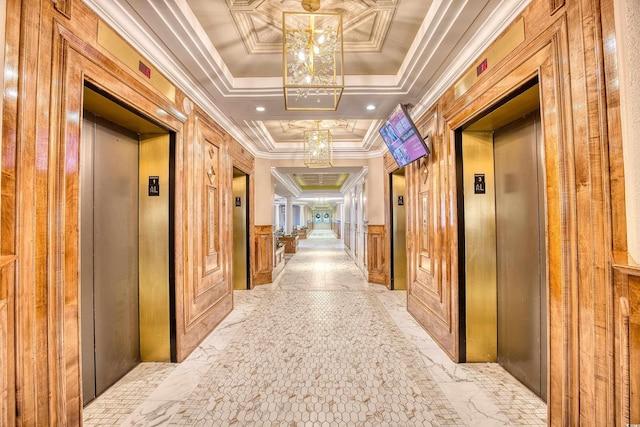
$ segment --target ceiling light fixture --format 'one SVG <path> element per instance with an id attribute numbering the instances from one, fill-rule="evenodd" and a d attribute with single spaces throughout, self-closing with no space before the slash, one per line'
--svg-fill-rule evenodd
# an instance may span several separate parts
<path id="1" fill-rule="evenodd" d="M 311 13 L 283 12 L 282 28 L 283 34 L 283 86 L 286 110 L 318 111 L 336 111 L 344 89 L 344 60 L 342 30 L 342 18 L 341 14 L 315 13 L 320 7 L 320 0 L 301 0 L 302 8 Z"/>
<path id="2" fill-rule="evenodd" d="M 260 112 L 264 112 L 266 110 L 265 107 L 261 106 L 257 106 L 259 107 L 256 107 L 256 111 Z"/>
<path id="3" fill-rule="evenodd" d="M 376 108 L 376 106 L 372 104 L 370 104 L 366 106 L 366 109 L 370 111 L 375 110 Z"/>
<path id="4" fill-rule="evenodd" d="M 304 131 L 304 162 L 307 167 L 312 168 L 327 168 L 332 166 L 332 136 L 329 129 L 320 130 L 320 120 L 316 120 L 316 130 L 310 130 Z"/>

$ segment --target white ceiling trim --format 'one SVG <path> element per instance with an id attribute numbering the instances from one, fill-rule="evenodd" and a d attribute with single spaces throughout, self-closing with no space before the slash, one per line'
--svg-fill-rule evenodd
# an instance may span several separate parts
<path id="1" fill-rule="evenodd" d="M 211 100 L 211 95 L 204 92 L 201 87 L 192 80 L 190 75 L 181 65 L 174 61 L 173 55 L 164 47 L 154 41 L 154 37 L 143 31 L 139 24 L 131 15 L 126 7 L 121 4 L 119 0 L 106 1 L 106 8 L 96 2 L 97 0 L 82 0 L 91 9 L 104 21 L 115 29 L 121 37 L 147 58 L 153 58 L 153 65 L 200 107 L 208 114 L 237 141 L 254 156 L 261 154 L 251 144 L 247 142 L 247 137 Z M 115 16 L 119 17 L 118 21 L 114 20 Z"/>
<path id="2" fill-rule="evenodd" d="M 499 25 L 492 26 L 482 26 L 475 32 L 456 59 L 447 69 L 419 102 L 414 107 L 412 111 L 416 119 L 425 113 L 463 74 L 475 61 L 479 54 L 485 51 L 497 38 L 531 2 L 533 0 L 502 0 L 501 5 L 496 8 L 487 21 L 499 22 Z"/>
<path id="3" fill-rule="evenodd" d="M 280 173 L 276 167 L 271 167 L 271 172 L 272 176 L 276 179 L 278 183 L 291 193 L 294 197 L 298 197 L 302 193 L 302 189 L 300 187 L 290 175 Z"/>
<path id="4" fill-rule="evenodd" d="M 358 184 L 364 181 L 364 179 L 368 173 L 368 167 L 364 166 L 361 171 L 357 174 L 350 174 L 348 178 L 345 181 L 340 190 L 343 195 L 347 193 Z"/>

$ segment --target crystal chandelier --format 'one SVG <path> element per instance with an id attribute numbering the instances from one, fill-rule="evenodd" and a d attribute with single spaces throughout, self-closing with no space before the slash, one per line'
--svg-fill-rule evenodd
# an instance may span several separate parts
<path id="1" fill-rule="evenodd" d="M 302 0 L 302 5 L 309 13 L 283 12 L 283 85 L 286 110 L 305 110 L 336 111 L 344 88 L 342 18 L 341 14 L 314 13 L 320 6 L 320 0 Z"/>
<path id="2" fill-rule="evenodd" d="M 316 123 L 316 130 L 310 130 L 304 131 L 304 162 L 307 167 L 312 168 L 324 168 L 331 167 L 332 157 L 332 137 L 331 132 L 327 129 L 320 130 L 320 123 L 319 119 Z"/>

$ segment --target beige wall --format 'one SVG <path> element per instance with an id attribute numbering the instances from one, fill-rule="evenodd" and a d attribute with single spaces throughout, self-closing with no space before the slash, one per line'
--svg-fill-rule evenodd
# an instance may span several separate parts
<path id="1" fill-rule="evenodd" d="M 270 225 L 274 224 L 274 213 L 273 209 L 274 203 L 274 189 L 272 181 L 271 168 L 271 161 L 267 159 L 255 158 L 255 177 L 254 181 L 255 209 L 254 217 L 256 225 Z"/>
<path id="2" fill-rule="evenodd" d="M 638 62 L 640 58 L 640 2 L 636 0 L 617 0 L 615 4 L 616 8 L 616 23 L 618 43 L 620 83 L 621 112 L 625 174 L 628 252 L 636 261 L 640 261 L 640 97 L 640 69 Z"/>
<path id="3" fill-rule="evenodd" d="M 366 210 L 368 223 L 378 225 L 385 223 L 385 198 L 384 183 L 388 176 L 385 172 L 384 162 L 383 157 L 377 157 L 368 160 L 368 171 L 366 179 Z"/>

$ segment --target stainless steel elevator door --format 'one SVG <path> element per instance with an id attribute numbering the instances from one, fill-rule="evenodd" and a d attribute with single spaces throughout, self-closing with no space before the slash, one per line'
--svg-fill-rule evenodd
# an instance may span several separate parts
<path id="1" fill-rule="evenodd" d="M 138 258 L 139 254 L 138 235 L 138 193 L 139 143 L 136 135 L 113 124 L 86 113 L 83 124 L 81 181 L 81 271 L 82 310 L 81 315 L 83 362 L 83 395 L 85 404 L 108 388 L 140 362 L 138 299 Z"/>
<path id="2" fill-rule="evenodd" d="M 544 192 L 540 150 L 542 141 L 539 110 L 494 132 L 494 148 L 496 191 L 497 294 L 498 300 L 498 344 L 497 359 L 502 366 L 546 401 L 546 289 L 543 197 Z"/>

